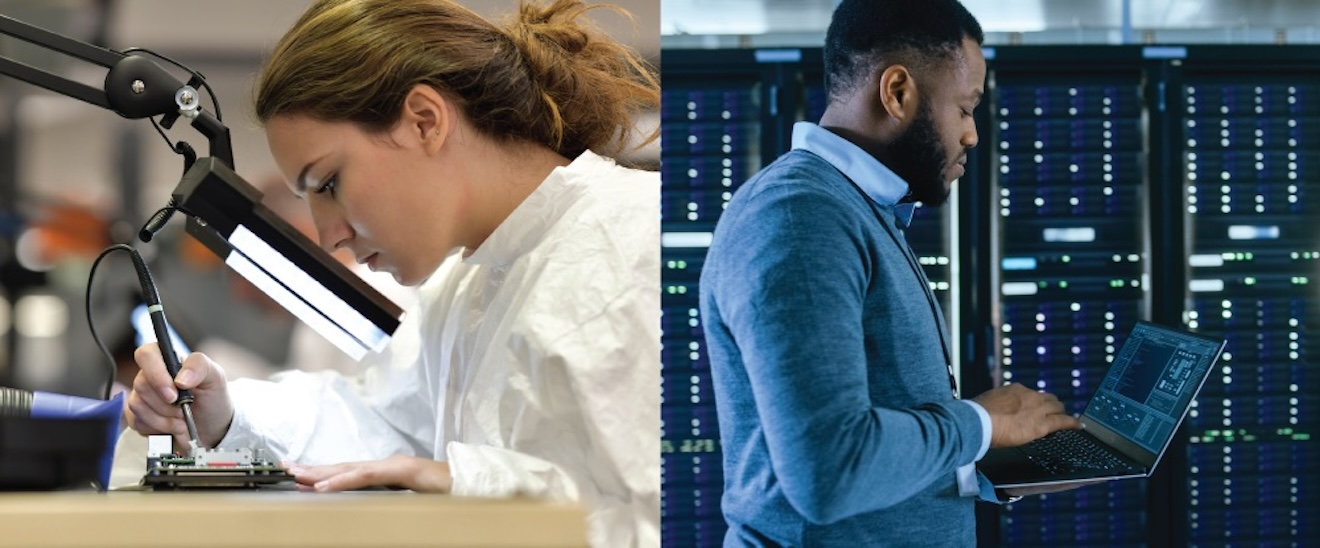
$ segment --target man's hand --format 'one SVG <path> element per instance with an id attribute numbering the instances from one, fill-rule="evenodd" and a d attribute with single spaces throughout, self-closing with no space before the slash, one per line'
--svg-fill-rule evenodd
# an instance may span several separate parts
<path id="1" fill-rule="evenodd" d="M 451 490 L 452 482 L 448 463 L 415 457 L 399 455 L 382 460 L 346 463 L 320 466 L 302 466 L 295 464 L 285 464 L 288 471 L 294 475 L 300 490 L 323 492 L 343 491 L 373 487 L 387 487 L 407 489 L 419 492 L 447 493 Z"/>
<path id="2" fill-rule="evenodd" d="M 1011 447 L 1024 444 L 1058 430 L 1080 428 L 1080 422 L 1074 417 L 1067 414 L 1057 397 L 1051 394 L 1031 390 L 1019 384 L 1015 383 L 996 388 L 979 395 L 973 400 L 984 408 L 990 416 L 992 425 L 991 447 Z"/>
<path id="3" fill-rule="evenodd" d="M 173 404 L 180 389 L 189 389 L 194 397 L 192 408 L 201 443 L 207 447 L 214 447 L 226 435 L 232 420 L 234 411 L 228 395 L 224 371 L 204 354 L 193 353 L 184 360 L 177 378 L 171 378 L 166 369 L 161 352 L 156 343 L 148 343 L 138 348 L 133 356 L 140 369 L 135 378 L 123 412 L 125 424 L 144 435 L 169 434 L 173 436 L 176 448 L 188 447 L 189 439 L 181 409 Z"/>

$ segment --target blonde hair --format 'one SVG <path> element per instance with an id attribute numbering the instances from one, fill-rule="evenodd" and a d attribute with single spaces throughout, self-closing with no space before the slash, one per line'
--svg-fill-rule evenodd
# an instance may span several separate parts
<path id="1" fill-rule="evenodd" d="M 548 5 L 522 4 L 515 18 L 502 28 L 450 0 L 317 0 L 279 42 L 257 82 L 255 107 L 262 124 L 279 115 L 305 115 L 326 121 L 351 121 L 371 132 L 385 132 L 399 120 L 406 95 L 417 84 L 429 85 L 457 102 L 461 112 L 480 132 L 497 139 L 518 140 L 544 145 L 571 159 L 589 149 L 609 156 L 622 150 L 634 130 L 633 114 L 659 105 L 659 85 L 653 69 L 633 50 L 609 39 L 581 15 L 590 10 L 603 7 L 627 13 L 615 6 L 587 5 L 581 0 L 555 0 Z M 645 138 L 647 144 L 659 135 L 656 131 Z"/>

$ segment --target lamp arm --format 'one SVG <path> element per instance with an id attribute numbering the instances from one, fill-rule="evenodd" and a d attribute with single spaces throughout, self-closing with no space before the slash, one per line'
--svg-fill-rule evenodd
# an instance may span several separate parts
<path id="1" fill-rule="evenodd" d="M 101 90 L 0 56 L 0 73 L 135 119 L 161 116 L 166 127 L 182 116 L 209 141 L 210 156 L 190 163 L 167 208 L 148 222 L 139 237 L 145 241 L 166 222 L 175 208 L 189 216 L 188 229 L 230 266 L 355 359 L 382 348 L 401 321 L 402 310 L 261 204 L 261 193 L 234 172 L 230 131 L 216 116 L 202 110 L 196 86 L 205 84 L 198 74 L 185 85 L 147 57 L 115 51 L 79 41 L 0 15 L 0 33 L 110 69 Z"/>
<path id="2" fill-rule="evenodd" d="M 212 116 L 202 111 L 197 90 L 191 85 L 183 83 L 147 57 L 124 53 L 87 43 L 40 28 L 7 16 L 0 15 L 0 35 L 13 37 L 47 49 L 109 69 L 103 86 L 99 89 L 8 58 L 0 54 L 0 73 L 46 89 L 111 111 L 125 118 L 138 119 L 159 116 L 186 116 L 193 126 L 208 139 L 211 154 L 233 168 L 232 146 L 228 128 Z"/>

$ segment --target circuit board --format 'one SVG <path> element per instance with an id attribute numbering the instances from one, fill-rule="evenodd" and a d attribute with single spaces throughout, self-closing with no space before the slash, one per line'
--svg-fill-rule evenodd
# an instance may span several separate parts
<path id="1" fill-rule="evenodd" d="M 182 456 L 164 452 L 148 452 L 147 469 L 141 483 L 155 490 L 210 489 L 253 489 L 294 480 L 294 476 L 288 473 L 287 469 L 264 457 L 261 450 L 254 450 L 245 448 L 236 450 L 192 448 L 192 456 Z"/>

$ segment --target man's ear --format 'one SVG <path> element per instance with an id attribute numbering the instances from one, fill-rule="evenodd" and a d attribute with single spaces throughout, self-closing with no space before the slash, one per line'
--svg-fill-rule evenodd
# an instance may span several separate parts
<path id="1" fill-rule="evenodd" d="M 901 122 L 912 118 L 918 111 L 918 97 L 916 80 L 906 67 L 900 64 L 896 64 L 885 67 L 876 80 L 876 99 L 880 107 L 891 117 Z"/>
<path id="2" fill-rule="evenodd" d="M 453 118 L 454 114 L 453 105 L 450 100 L 430 86 L 423 84 L 418 84 L 413 87 L 405 97 L 399 120 L 394 132 L 395 141 L 399 143 L 416 143 L 429 155 L 434 154 L 442 148 L 449 134 L 454 122 Z"/>

